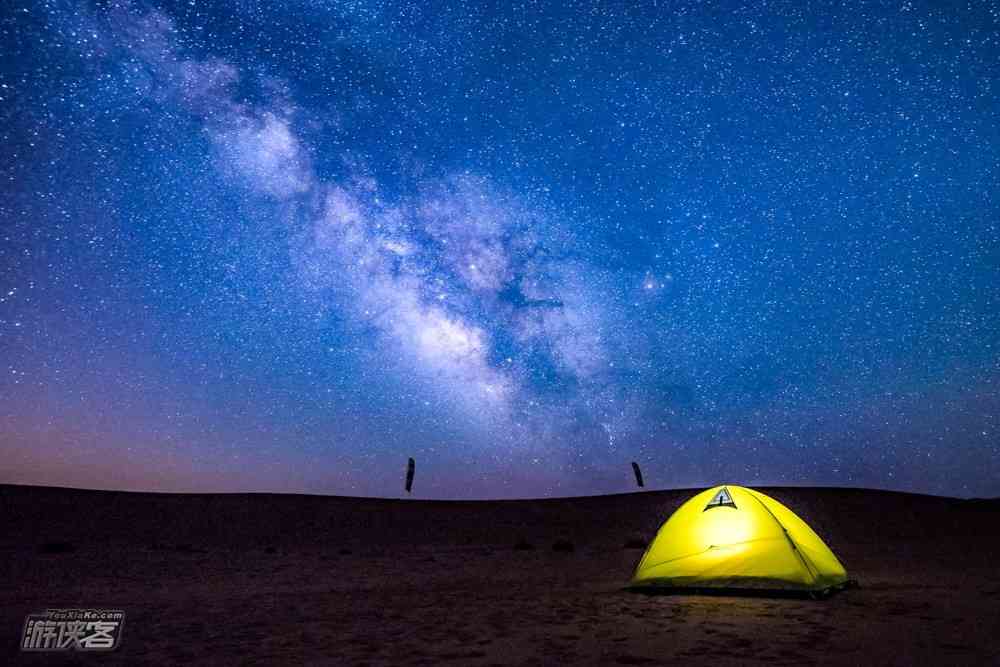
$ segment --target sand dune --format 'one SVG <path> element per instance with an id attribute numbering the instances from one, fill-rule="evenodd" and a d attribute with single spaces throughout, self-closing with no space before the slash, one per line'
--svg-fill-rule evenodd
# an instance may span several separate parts
<path id="1" fill-rule="evenodd" d="M 166 495 L 0 486 L 0 562 L 4 563 L 0 627 L 5 628 L 4 656 L 28 664 L 52 664 L 57 655 L 18 653 L 17 643 L 25 614 L 54 607 L 111 607 L 127 612 L 121 648 L 113 654 L 75 656 L 84 664 L 402 664 L 406 665 L 583 664 L 997 664 L 1000 660 L 1000 501 L 952 499 L 868 490 L 771 487 L 762 490 L 790 506 L 819 532 L 862 586 L 825 600 L 637 595 L 622 590 L 643 550 L 639 547 L 692 491 L 669 491 L 545 501 L 447 502 L 280 495 Z"/>

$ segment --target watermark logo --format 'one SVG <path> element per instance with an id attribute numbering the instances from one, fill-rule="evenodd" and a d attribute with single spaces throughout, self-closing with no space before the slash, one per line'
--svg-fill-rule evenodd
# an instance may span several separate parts
<path id="1" fill-rule="evenodd" d="M 21 644 L 21 651 L 111 651 L 119 646 L 124 622 L 124 613 L 119 610 L 87 609 L 49 609 L 44 612 L 29 614 L 26 619 Z"/>

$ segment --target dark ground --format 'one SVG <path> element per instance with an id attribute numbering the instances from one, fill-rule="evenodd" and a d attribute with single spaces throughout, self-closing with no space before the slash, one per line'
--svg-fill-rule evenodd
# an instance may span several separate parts
<path id="1" fill-rule="evenodd" d="M 446 502 L 273 495 L 166 495 L 0 486 L 0 663 L 51 664 L 405 664 L 409 665 L 572 664 L 817 664 L 1000 665 L 1000 500 L 962 500 L 866 490 L 795 488 L 761 489 L 790 506 L 817 530 L 862 586 L 823 600 L 685 596 L 643 596 L 622 591 L 643 551 L 625 544 L 648 539 L 691 490 L 541 501 Z M 113 654 L 18 654 L 18 641 L 26 613 L 57 607 L 119 608 L 127 612 L 121 648 Z M 557 542 L 570 543 L 572 550 L 553 550 Z"/>

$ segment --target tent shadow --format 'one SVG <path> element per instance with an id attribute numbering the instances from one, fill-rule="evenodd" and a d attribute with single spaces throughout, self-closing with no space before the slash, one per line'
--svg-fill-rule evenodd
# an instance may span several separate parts
<path id="1" fill-rule="evenodd" d="M 824 589 L 811 591 L 807 590 L 751 588 L 678 587 L 654 586 L 628 586 L 622 589 L 631 593 L 650 597 L 673 596 L 698 596 L 721 597 L 822 600 L 829 598 L 841 591 L 848 589 L 861 588 L 856 580 L 848 580 L 841 584 Z"/>

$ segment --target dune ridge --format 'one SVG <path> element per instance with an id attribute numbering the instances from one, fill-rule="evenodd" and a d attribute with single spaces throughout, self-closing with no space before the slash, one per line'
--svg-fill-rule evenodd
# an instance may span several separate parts
<path id="1" fill-rule="evenodd" d="M 52 656 L 19 654 L 16 640 L 26 613 L 53 607 L 115 607 L 128 615 L 121 649 L 100 659 L 109 664 L 235 663 L 388 664 L 653 664 L 683 659 L 687 664 L 859 664 L 984 664 L 998 661 L 1000 650 L 995 633 L 1000 586 L 995 560 L 1000 546 L 1000 499 L 967 500 L 863 489 L 760 487 L 804 518 L 826 541 L 862 586 L 824 601 L 702 596 L 637 596 L 623 590 L 645 544 L 664 520 L 693 490 L 652 491 L 596 497 L 491 501 L 434 501 L 267 494 L 161 494 L 0 485 L 0 547 L 13 584 L 1 608 L 11 659 L 38 665 Z"/>

